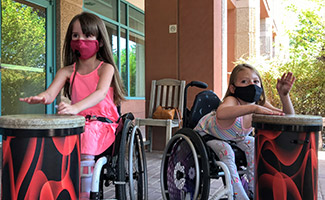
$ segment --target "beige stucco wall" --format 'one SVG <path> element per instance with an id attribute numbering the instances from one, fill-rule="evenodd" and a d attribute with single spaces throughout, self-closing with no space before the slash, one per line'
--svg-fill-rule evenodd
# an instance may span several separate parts
<path id="1" fill-rule="evenodd" d="M 260 26 L 261 32 L 260 39 L 260 43 L 261 55 L 265 57 L 266 58 L 271 58 L 273 55 L 273 51 L 272 53 L 273 48 L 272 43 L 272 22 L 271 18 L 267 18 L 265 19 L 261 19 Z"/>
<path id="2" fill-rule="evenodd" d="M 127 0 L 128 2 L 137 7 L 141 9 L 142 10 L 146 9 L 145 8 L 145 4 L 144 0 Z"/>
<path id="3" fill-rule="evenodd" d="M 71 19 L 76 15 L 83 11 L 82 10 L 83 0 L 60 0 L 62 1 L 57 1 L 57 7 L 56 14 L 57 20 L 56 18 L 57 24 L 57 69 L 63 67 L 62 58 L 62 49 L 66 32 Z"/>
<path id="4" fill-rule="evenodd" d="M 237 2 L 236 19 L 236 34 L 235 39 L 236 43 L 235 54 L 235 59 L 242 57 L 256 56 L 260 54 L 260 26 L 259 28 L 260 22 L 260 10 L 259 12 L 260 6 L 259 1 L 255 0 L 241 0 Z"/>

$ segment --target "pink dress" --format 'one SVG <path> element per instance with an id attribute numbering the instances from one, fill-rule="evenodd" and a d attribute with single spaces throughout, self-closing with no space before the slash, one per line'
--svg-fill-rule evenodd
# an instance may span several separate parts
<path id="1" fill-rule="evenodd" d="M 115 131 L 118 125 L 117 123 L 109 123 L 98 121 L 86 121 L 85 128 L 85 132 L 81 134 L 81 154 L 97 155 L 103 152 L 112 144 L 115 139 Z M 76 73 L 73 85 L 72 87 L 71 104 L 74 104 L 80 101 L 92 93 L 96 90 L 99 79 L 98 70 L 103 63 L 102 61 L 95 70 L 88 74 L 82 75 L 77 72 Z M 80 112 L 78 115 L 84 116 L 88 115 L 100 117 L 105 117 L 109 119 L 114 122 L 118 121 L 119 116 L 113 97 L 114 93 L 114 89 L 110 87 L 105 99 L 100 102 L 96 105 Z M 70 86 L 72 81 L 74 73 L 73 72 L 70 78 Z M 75 72 L 75 63 L 74 65 L 74 70 Z"/>

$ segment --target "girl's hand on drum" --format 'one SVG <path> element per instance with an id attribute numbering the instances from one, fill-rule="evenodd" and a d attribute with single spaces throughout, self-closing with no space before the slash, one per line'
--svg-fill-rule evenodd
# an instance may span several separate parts
<path id="1" fill-rule="evenodd" d="M 22 98 L 18 99 L 23 102 L 25 102 L 31 104 L 46 104 L 47 102 L 46 98 L 45 97 L 37 96 L 32 96 L 30 97 Z"/>
<path id="2" fill-rule="evenodd" d="M 75 108 L 76 107 L 67 103 L 61 102 L 58 106 L 58 114 L 76 114 L 80 112 Z"/>
<path id="3" fill-rule="evenodd" d="M 266 107 L 258 105 L 254 105 L 256 106 L 255 111 L 256 114 L 260 114 L 271 115 L 282 115 L 280 116 L 285 115 L 283 114 L 285 113 L 274 110 L 272 110 Z"/>

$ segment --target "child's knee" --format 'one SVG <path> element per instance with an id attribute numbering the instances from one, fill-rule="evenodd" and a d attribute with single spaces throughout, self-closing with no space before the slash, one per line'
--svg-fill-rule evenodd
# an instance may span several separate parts
<path id="1" fill-rule="evenodd" d="M 234 152 L 229 144 L 225 142 L 215 141 L 209 141 L 207 144 L 210 146 L 219 158 L 221 160 L 228 160 L 235 161 L 235 157 Z"/>

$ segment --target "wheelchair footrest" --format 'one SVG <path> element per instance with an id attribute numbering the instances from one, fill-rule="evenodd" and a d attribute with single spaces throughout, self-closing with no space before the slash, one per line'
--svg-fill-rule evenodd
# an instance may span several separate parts
<path id="1" fill-rule="evenodd" d="M 95 200 L 99 200 L 100 198 L 100 193 L 98 192 L 90 192 L 90 198 L 88 199 Z"/>

